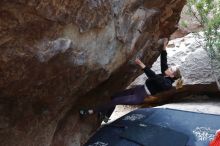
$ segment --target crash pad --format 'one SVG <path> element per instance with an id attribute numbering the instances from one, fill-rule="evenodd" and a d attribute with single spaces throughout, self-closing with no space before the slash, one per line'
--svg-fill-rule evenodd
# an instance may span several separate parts
<path id="1" fill-rule="evenodd" d="M 129 126 L 125 131 L 120 134 L 120 136 L 126 139 L 134 142 L 144 146 L 185 146 L 188 140 L 188 136 L 180 132 L 175 131 L 171 129 L 160 126 L 149 124 L 142 122 L 140 122 L 140 123 L 132 125 Z"/>
<path id="2" fill-rule="evenodd" d="M 141 123 L 147 125 L 147 124 L 161 127 L 164 131 L 163 137 L 159 132 L 155 132 L 155 137 L 157 137 L 159 141 L 164 139 L 164 135 L 169 135 L 169 130 L 175 133 L 175 132 L 187 136 L 188 138 L 186 146 L 207 146 L 214 137 L 216 130 L 220 129 L 220 116 L 218 115 L 200 113 L 170 109 L 158 108 L 142 108 L 144 109 L 139 109 L 131 112 L 120 118 L 112 123 L 106 125 L 99 129 L 88 141 L 85 145 L 88 146 L 121 146 L 129 145 L 130 146 L 139 146 L 143 144 L 149 142 L 142 139 L 140 139 L 126 136 L 126 130 L 129 134 L 129 130 L 134 131 L 138 131 L 142 134 L 137 137 L 148 137 L 145 135 L 149 135 L 149 132 L 146 130 L 140 130 L 140 127 L 136 126 Z M 168 142 L 171 138 L 166 138 Z M 185 143 L 185 137 L 183 141 Z M 154 139 L 151 141 L 155 141 Z"/>

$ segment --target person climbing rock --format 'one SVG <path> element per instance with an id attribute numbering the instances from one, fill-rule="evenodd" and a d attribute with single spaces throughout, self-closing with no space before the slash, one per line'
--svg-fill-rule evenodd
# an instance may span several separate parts
<path id="1" fill-rule="evenodd" d="M 136 105 L 143 104 L 145 98 L 149 98 L 149 96 L 154 95 L 157 93 L 168 90 L 172 88 L 172 82 L 173 84 L 175 80 L 179 80 L 177 84 L 179 89 L 182 85 L 181 74 L 179 68 L 175 67 L 177 66 L 168 67 L 167 62 L 167 55 L 166 48 L 168 43 L 168 39 L 166 38 L 162 41 L 164 42 L 163 49 L 161 53 L 161 74 L 157 74 L 144 64 L 141 60 L 137 58 L 134 62 L 141 67 L 148 78 L 145 83 L 145 85 L 138 85 L 130 89 L 127 89 L 121 92 L 117 93 L 111 97 L 111 101 L 98 107 L 94 109 L 82 109 L 79 111 L 81 116 L 90 115 L 96 113 L 107 123 L 108 119 L 114 110 L 116 105 Z"/>

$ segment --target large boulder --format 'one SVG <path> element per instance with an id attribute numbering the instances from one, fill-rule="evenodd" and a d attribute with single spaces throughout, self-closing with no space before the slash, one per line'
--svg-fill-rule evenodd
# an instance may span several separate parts
<path id="1" fill-rule="evenodd" d="M 57 145 L 61 146 L 79 145 L 88 138 L 97 122 L 93 120 L 83 121 L 78 117 L 78 108 L 87 106 L 96 105 L 105 101 L 110 94 L 125 87 L 137 76 L 139 71 L 134 66 L 133 60 L 138 55 L 146 64 L 151 65 L 156 59 L 160 51 L 159 38 L 169 36 L 176 30 L 176 24 L 178 23 L 180 13 L 186 1 L 184 0 L 158 0 L 154 1 L 148 0 L 65 0 L 49 0 L 45 1 L 39 0 L 1 0 L 0 5 L 0 97 L 0 144 L 6 146 L 22 146 L 26 145 L 31 146 L 40 146 Z"/>

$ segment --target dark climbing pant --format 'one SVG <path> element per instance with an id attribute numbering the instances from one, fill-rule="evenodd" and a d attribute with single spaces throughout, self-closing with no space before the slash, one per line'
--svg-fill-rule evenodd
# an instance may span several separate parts
<path id="1" fill-rule="evenodd" d="M 124 90 L 124 91 L 117 93 L 116 94 L 112 96 L 111 101 L 105 104 L 100 106 L 95 109 L 95 112 L 99 113 L 100 112 L 104 114 L 109 117 L 111 117 L 110 116 L 114 110 L 117 104 L 118 105 L 135 105 L 142 104 L 144 102 L 144 98 L 147 96 L 148 96 L 145 90 L 144 85 L 138 85 L 133 88 Z"/>

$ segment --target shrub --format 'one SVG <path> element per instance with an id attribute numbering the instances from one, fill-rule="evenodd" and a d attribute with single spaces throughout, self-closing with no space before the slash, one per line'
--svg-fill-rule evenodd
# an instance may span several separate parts
<path id="1" fill-rule="evenodd" d="M 200 24 L 203 28 L 204 33 L 203 38 L 204 36 L 204 48 L 208 54 L 208 55 L 210 58 L 210 63 L 212 70 L 212 72 L 215 78 L 217 85 L 220 91 L 220 76 L 216 76 L 220 74 L 220 73 L 215 73 L 216 68 L 215 67 L 214 63 L 216 63 L 216 60 L 220 65 L 220 1 L 218 0 L 188 0 L 187 5 L 189 14 L 195 18 Z M 201 37 L 198 32 L 196 35 L 197 37 Z"/>

